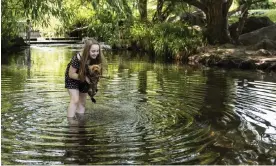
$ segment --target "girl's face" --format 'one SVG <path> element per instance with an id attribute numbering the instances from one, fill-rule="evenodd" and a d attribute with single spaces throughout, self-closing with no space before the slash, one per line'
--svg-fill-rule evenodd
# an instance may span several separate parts
<path id="1" fill-rule="evenodd" d="M 90 58 L 95 59 L 96 59 L 99 54 L 99 50 L 100 52 L 99 48 L 100 50 L 99 45 L 95 44 L 93 44 L 90 49 L 89 52 Z"/>

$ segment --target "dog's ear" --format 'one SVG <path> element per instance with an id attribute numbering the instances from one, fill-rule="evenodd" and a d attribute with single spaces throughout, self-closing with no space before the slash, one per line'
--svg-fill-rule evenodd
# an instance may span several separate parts
<path id="1" fill-rule="evenodd" d="M 101 69 L 101 68 L 98 64 L 98 70 L 100 73 Z"/>

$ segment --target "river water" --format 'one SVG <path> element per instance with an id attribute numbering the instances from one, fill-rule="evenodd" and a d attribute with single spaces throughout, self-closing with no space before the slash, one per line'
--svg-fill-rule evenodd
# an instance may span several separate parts
<path id="1" fill-rule="evenodd" d="M 190 66 L 153 62 L 147 55 L 128 52 L 119 52 L 103 51 L 108 61 L 108 69 L 105 74 L 111 78 L 102 78 L 99 83 L 98 92 L 95 98 L 98 102 L 94 104 L 87 98 L 86 112 L 84 116 L 78 116 L 73 119 L 66 119 L 66 113 L 69 101 L 69 96 L 64 86 L 64 72 L 67 64 L 73 55 L 81 49 L 79 45 L 32 46 L 32 47 L 16 54 L 10 54 L 7 59 L 2 54 L 1 78 L 1 164 L 50 164 L 131 164 L 272 164 L 276 164 L 276 75 L 249 71 L 214 69 L 198 66 Z"/>

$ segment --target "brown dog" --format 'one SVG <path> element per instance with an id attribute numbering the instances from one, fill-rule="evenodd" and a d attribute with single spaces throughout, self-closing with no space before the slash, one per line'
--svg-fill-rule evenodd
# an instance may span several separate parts
<path id="1" fill-rule="evenodd" d="M 92 101 L 92 102 L 96 103 L 96 99 L 95 101 L 94 97 L 96 94 L 98 90 L 97 87 L 97 85 L 99 81 L 99 79 L 101 75 L 101 69 L 99 65 L 91 65 L 87 66 L 87 71 L 88 69 L 87 76 L 88 77 L 90 82 L 89 87 L 88 93 Z"/>

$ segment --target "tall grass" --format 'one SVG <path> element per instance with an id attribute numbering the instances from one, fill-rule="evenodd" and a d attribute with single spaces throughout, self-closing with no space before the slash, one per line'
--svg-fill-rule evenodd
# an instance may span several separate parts
<path id="1" fill-rule="evenodd" d="M 151 25 L 141 24 L 135 24 L 130 30 L 130 34 L 132 42 L 136 44 L 137 47 L 142 49 L 146 51 L 154 53 L 158 57 L 169 59 L 179 59 L 179 53 L 181 52 L 188 56 L 196 52 L 197 48 L 203 45 L 202 38 L 202 32 L 194 29 L 185 24 L 179 23 L 162 23 L 158 24 Z"/>

